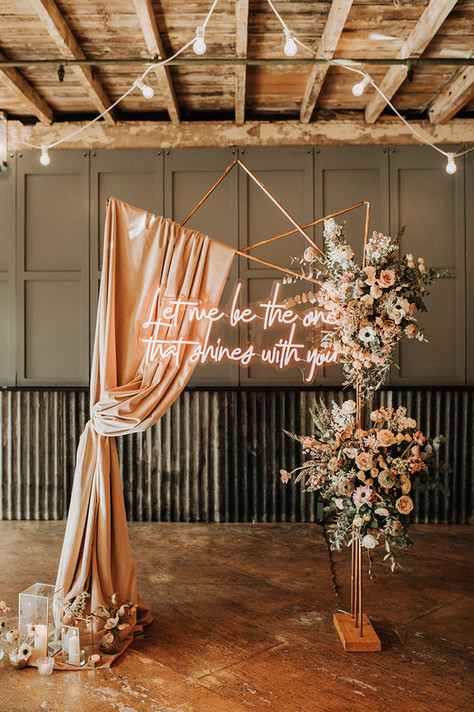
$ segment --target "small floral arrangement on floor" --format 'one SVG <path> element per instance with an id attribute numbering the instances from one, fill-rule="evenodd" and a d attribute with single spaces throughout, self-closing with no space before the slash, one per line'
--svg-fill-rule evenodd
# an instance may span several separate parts
<path id="1" fill-rule="evenodd" d="M 410 494 L 414 478 L 426 477 L 436 469 L 436 453 L 444 440 L 442 436 L 427 438 L 418 428 L 416 421 L 406 415 L 406 408 L 378 408 L 370 413 L 371 427 L 365 429 L 356 426 L 356 402 L 347 399 L 340 407 L 334 402 L 329 410 L 322 402 L 311 412 L 316 432 L 311 436 L 302 436 L 286 432 L 289 436 L 301 443 L 304 452 L 310 459 L 292 472 L 280 470 L 281 480 L 286 483 L 296 474 L 295 482 L 303 481 L 307 491 L 319 491 L 326 504 L 325 511 L 336 519 L 330 528 L 331 549 L 341 550 L 343 545 L 350 543 L 353 533 L 367 550 L 373 549 L 383 539 L 393 570 L 397 564 L 391 546 L 402 548 L 412 546 L 407 534 L 409 515 L 414 505 Z"/>
<path id="2" fill-rule="evenodd" d="M 74 623 L 78 620 L 82 620 L 86 605 L 86 601 L 91 595 L 87 592 L 83 591 L 72 600 L 68 600 L 64 598 L 58 598 L 58 604 L 65 614 L 65 620 L 72 619 Z"/>
<path id="3" fill-rule="evenodd" d="M 129 619 L 136 609 L 137 606 L 128 601 L 124 604 L 118 604 L 118 594 L 116 592 L 111 596 L 107 596 L 107 607 L 101 606 L 94 610 L 91 617 L 105 621 L 104 629 L 110 631 L 120 631 L 127 628 L 131 625 L 128 623 L 121 622 L 122 618 Z"/>
<path id="4" fill-rule="evenodd" d="M 404 337 L 421 341 L 426 340 L 417 325 L 414 314 L 416 310 L 427 311 L 423 299 L 426 293 L 426 287 L 440 274 L 433 270 L 426 270 L 423 258 L 419 257 L 416 264 L 412 253 L 399 257 L 400 236 L 393 238 L 374 231 L 367 243 L 365 251 L 365 268 L 354 263 L 354 249 L 347 243 L 344 227 L 331 218 L 324 222 L 324 237 L 327 255 L 323 257 L 312 247 L 307 248 L 300 262 L 302 277 L 316 276 L 323 281 L 321 289 L 315 294 L 311 292 L 290 298 L 286 302 L 289 308 L 296 303 L 317 301 L 320 307 L 335 314 L 335 328 L 323 336 L 321 345 L 338 353 L 338 360 L 342 362 L 346 379 L 345 385 L 359 385 L 361 398 L 366 402 L 370 400 L 375 390 L 380 387 L 393 361 L 392 353 L 395 345 Z M 286 282 L 294 281 L 291 277 Z"/>
<path id="5" fill-rule="evenodd" d="M 12 629 L 5 632 L 5 620 L 0 621 L 0 640 L 3 648 L 8 652 L 12 665 L 19 668 L 26 665 L 30 657 L 33 650 L 33 646 L 35 631 L 34 626 L 28 624 L 27 634 L 22 640 L 19 630 Z M 3 600 L 0 603 L 0 613 L 3 615 L 7 614 L 10 609 Z"/>

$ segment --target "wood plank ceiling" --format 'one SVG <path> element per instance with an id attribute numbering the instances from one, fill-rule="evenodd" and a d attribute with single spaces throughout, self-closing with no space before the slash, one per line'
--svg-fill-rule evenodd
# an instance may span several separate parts
<path id="1" fill-rule="evenodd" d="M 7 121 L 26 126 L 36 124 L 62 126 L 88 120 L 113 104 L 145 69 L 145 64 L 64 65 L 64 79 L 60 81 L 58 67 L 68 60 L 140 60 L 169 57 L 192 38 L 211 7 L 211 0 L 1 0 L 0 5 L 0 110 Z M 368 125 L 393 121 L 393 112 L 370 85 L 359 98 L 350 92 L 358 77 L 342 67 L 304 63 L 313 56 L 300 46 L 293 64 L 283 55 L 284 37 L 282 28 L 266 0 L 220 0 L 206 28 L 206 59 L 226 59 L 228 64 L 199 64 L 190 46 L 182 56 L 188 63 L 152 69 L 146 80 L 156 93 L 148 101 L 137 88 L 105 116 L 105 123 L 161 122 L 176 126 L 183 122 L 231 122 L 235 125 L 263 121 L 308 124 L 348 120 Z M 361 65 L 406 118 L 437 125 L 463 118 L 472 134 L 463 140 L 474 140 L 474 66 L 425 66 L 389 65 L 390 59 L 472 59 L 474 52 L 474 0 L 274 0 L 275 7 L 297 38 L 326 58 L 387 60 L 388 64 Z M 235 60 L 282 60 L 274 64 L 231 64 Z M 6 60 L 32 63 L 6 67 Z M 58 60 L 53 64 L 33 64 L 39 60 Z"/>

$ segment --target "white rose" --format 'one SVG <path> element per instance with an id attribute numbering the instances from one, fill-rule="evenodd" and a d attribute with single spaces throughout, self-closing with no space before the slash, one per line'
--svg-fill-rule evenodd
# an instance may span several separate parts
<path id="1" fill-rule="evenodd" d="M 364 548 L 371 549 L 378 545 L 379 542 L 370 534 L 366 534 L 363 538 L 361 542 L 361 544 Z"/>

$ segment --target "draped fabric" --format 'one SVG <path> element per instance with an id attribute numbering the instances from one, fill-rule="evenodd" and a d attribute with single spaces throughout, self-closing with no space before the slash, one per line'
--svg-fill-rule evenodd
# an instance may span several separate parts
<path id="1" fill-rule="evenodd" d="M 89 591 L 91 597 L 88 602 L 90 610 L 106 603 L 106 597 L 117 592 L 119 603 L 129 601 L 139 604 L 127 630 L 125 643 L 131 641 L 133 632 L 152 620 L 149 609 L 138 597 L 135 566 L 132 558 L 115 440 L 114 436 L 147 429 L 165 413 L 183 390 L 195 366 L 189 359 L 197 343 L 204 342 L 209 322 L 204 319 L 190 319 L 191 303 L 211 308 L 218 304 L 235 251 L 231 248 L 164 218 L 155 216 L 110 198 L 107 213 L 102 274 L 92 368 L 90 397 L 91 417 L 80 439 L 69 513 L 57 578 L 57 586 L 63 589 L 63 597 L 72 598 L 82 591 Z M 156 358 L 150 358 L 149 345 L 150 334 L 157 342 L 174 342 L 174 348 L 163 348 Z M 165 313 L 173 318 L 162 320 Z"/>

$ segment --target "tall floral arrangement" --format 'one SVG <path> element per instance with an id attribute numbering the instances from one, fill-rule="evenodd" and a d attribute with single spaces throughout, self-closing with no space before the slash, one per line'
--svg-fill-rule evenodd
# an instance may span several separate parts
<path id="1" fill-rule="evenodd" d="M 314 434 L 307 436 L 286 433 L 302 444 L 303 452 L 309 459 L 292 472 L 280 471 L 282 482 L 289 482 L 294 476 L 296 482 L 303 481 L 307 491 L 319 491 L 326 504 L 325 510 L 328 515 L 334 515 L 334 522 L 330 527 L 330 540 L 332 548 L 339 550 L 351 541 L 353 534 L 361 540 L 362 546 L 369 550 L 383 542 L 394 569 L 396 563 L 392 547 L 405 548 L 412 545 L 407 533 L 408 517 L 414 506 L 411 494 L 413 481 L 421 482 L 436 466 L 436 454 L 445 438 L 427 438 L 418 428 L 416 421 L 408 415 L 405 407 L 375 409 L 370 414 L 370 427 L 363 429 L 357 425 L 355 401 L 347 400 L 340 406 L 334 402 L 330 409 L 321 402 L 311 413 L 314 424 Z"/>
<path id="2" fill-rule="evenodd" d="M 321 289 L 315 295 L 311 292 L 298 295 L 287 300 L 288 307 L 302 301 L 317 301 L 320 307 L 334 313 L 336 323 L 333 329 L 324 335 L 321 345 L 336 352 L 343 365 L 346 381 L 344 385 L 358 385 L 361 398 L 365 401 L 370 401 L 374 391 L 380 387 L 393 361 L 393 349 L 402 338 L 426 340 L 417 324 L 415 314 L 417 310 L 426 311 L 424 300 L 426 288 L 439 273 L 427 269 L 421 256 L 416 262 L 412 254 L 399 255 L 400 236 L 393 238 L 374 231 L 365 248 L 365 267 L 358 265 L 354 260 L 354 251 L 347 241 L 344 227 L 331 218 L 324 222 L 324 237 L 326 252 L 324 257 L 312 247 L 308 248 L 300 260 L 302 276 L 317 275 L 323 282 Z"/>
<path id="3" fill-rule="evenodd" d="M 308 436 L 286 433 L 300 442 L 307 459 L 302 466 L 291 472 L 280 470 L 282 482 L 302 481 L 308 491 L 318 491 L 326 503 L 325 511 L 334 520 L 330 530 L 331 547 L 339 550 L 355 536 L 368 551 L 383 541 L 393 569 L 396 563 L 392 547 L 404 548 L 411 545 L 407 532 L 409 517 L 414 505 L 410 494 L 415 479 L 419 486 L 442 485 L 432 469 L 437 469 L 437 453 L 444 437 L 427 438 L 419 429 L 416 421 L 407 415 L 406 408 L 377 408 L 370 413 L 370 424 L 364 428 L 362 417 L 357 417 L 357 403 L 348 399 L 340 406 L 334 403 L 329 409 L 322 402 L 311 412 L 315 432 Z M 381 386 L 392 363 L 394 347 L 402 338 L 426 340 L 416 321 L 416 311 L 427 311 L 424 301 L 427 286 L 440 274 L 426 269 L 423 258 L 415 259 L 412 254 L 399 255 L 400 240 L 375 231 L 365 245 L 364 265 L 360 266 L 354 261 L 354 250 L 347 242 L 344 227 L 331 218 L 324 222 L 325 256 L 310 246 L 299 260 L 302 277 L 316 277 L 323 282 L 319 291 L 299 294 L 287 300 L 288 307 L 308 301 L 334 313 L 334 327 L 323 334 L 322 345 L 336 352 L 343 365 L 347 385 L 356 385 L 361 404 L 370 404 L 375 391 Z M 289 277 L 286 282 L 296 281 Z"/>

